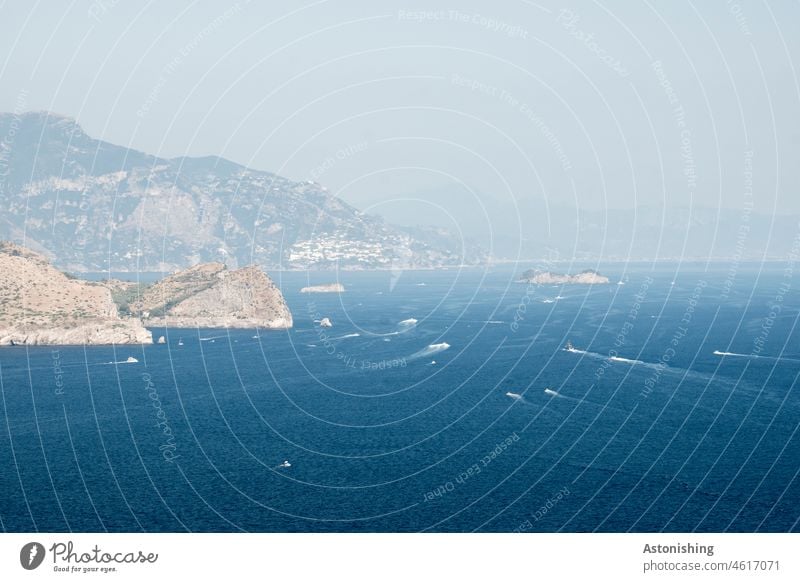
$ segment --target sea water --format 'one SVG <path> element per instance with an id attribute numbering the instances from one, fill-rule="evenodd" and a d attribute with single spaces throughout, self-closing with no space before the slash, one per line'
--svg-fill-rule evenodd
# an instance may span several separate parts
<path id="1" fill-rule="evenodd" d="M 271 274 L 285 293 L 296 323 L 291 330 L 153 329 L 154 337 L 165 335 L 166 345 L 87 347 L 13 347 L 0 349 L 0 528 L 13 531 L 796 531 L 800 517 L 800 393 L 799 281 L 787 277 L 782 264 L 741 266 L 734 275 L 725 265 L 696 264 L 604 265 L 612 284 L 592 286 L 538 286 L 515 282 L 516 269 Z M 346 286 L 343 294 L 299 294 L 300 287 L 338 281 Z M 331 318 L 332 328 L 319 328 L 320 317 Z"/>

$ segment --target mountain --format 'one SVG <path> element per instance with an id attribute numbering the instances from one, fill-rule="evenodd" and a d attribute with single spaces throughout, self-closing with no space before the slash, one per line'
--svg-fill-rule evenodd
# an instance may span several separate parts
<path id="1" fill-rule="evenodd" d="M 232 266 L 259 264 L 266 268 L 309 269 L 431 268 L 440 266 L 476 263 L 484 259 L 478 247 L 464 245 L 461 239 L 440 228 L 393 227 L 377 216 L 362 213 L 313 182 L 297 182 L 267 172 L 250 169 L 218 157 L 164 159 L 91 138 L 73 119 L 46 113 L 0 114 L 0 135 L 8 136 L 0 144 L 0 238 L 17 241 L 49 255 L 58 267 L 71 271 L 171 271 L 204 262 L 220 262 Z"/>
<path id="2" fill-rule="evenodd" d="M 52 267 L 44 257 L 25 248 L 11 243 L 0 242 L 0 345 L 58 344 L 62 345 L 152 343 L 152 336 L 138 319 L 120 317 L 110 290 L 102 284 L 72 279 Z"/>
<path id="3" fill-rule="evenodd" d="M 434 202 L 446 212 L 424 216 L 428 226 L 456 224 L 479 244 L 490 250 L 494 260 L 510 260 L 547 257 L 552 260 L 641 260 L 712 259 L 742 261 L 781 260 L 792 253 L 800 226 L 800 216 L 790 214 L 780 207 L 772 208 L 765 198 L 742 191 L 739 208 L 713 208 L 713 197 L 697 197 L 697 204 L 691 207 L 678 205 L 666 200 L 664 204 L 641 204 L 634 208 L 606 209 L 575 208 L 563 193 L 549 193 L 547 200 L 528 192 L 515 192 L 513 196 L 481 191 L 479 198 L 463 186 L 446 184 L 436 188 L 409 193 L 410 197 Z M 420 221 L 410 209 L 392 214 L 393 221 L 402 224 L 415 224 Z"/>
<path id="4" fill-rule="evenodd" d="M 141 317 L 148 327 L 255 328 L 286 329 L 293 326 L 292 316 L 280 291 L 260 267 L 254 266 L 231 271 L 222 263 L 208 263 L 198 265 L 171 275 L 136 294 L 128 300 L 128 310 L 133 314 Z"/>

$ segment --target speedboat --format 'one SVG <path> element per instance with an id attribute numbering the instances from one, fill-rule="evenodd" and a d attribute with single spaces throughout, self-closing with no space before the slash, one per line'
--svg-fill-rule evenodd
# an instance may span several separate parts
<path id="1" fill-rule="evenodd" d="M 126 363 L 138 363 L 138 359 L 137 359 L 133 357 L 128 357 L 126 361 Z"/>

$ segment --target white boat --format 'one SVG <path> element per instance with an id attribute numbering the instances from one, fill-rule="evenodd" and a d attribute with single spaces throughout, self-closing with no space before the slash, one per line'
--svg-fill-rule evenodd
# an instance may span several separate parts
<path id="1" fill-rule="evenodd" d="M 138 363 L 138 359 L 137 359 L 133 357 L 128 357 L 126 361 L 126 363 Z"/>
<path id="2" fill-rule="evenodd" d="M 178 346 L 183 346 L 184 344 L 182 340 L 182 338 L 179 338 Z"/>

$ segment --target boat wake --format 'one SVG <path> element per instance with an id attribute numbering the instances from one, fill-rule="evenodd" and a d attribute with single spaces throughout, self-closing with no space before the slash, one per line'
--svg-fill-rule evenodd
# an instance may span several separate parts
<path id="1" fill-rule="evenodd" d="M 533 406 L 538 408 L 537 405 L 530 402 L 521 394 L 509 391 L 505 393 L 506 396 L 522 404 L 529 406 Z"/>
<path id="2" fill-rule="evenodd" d="M 585 405 L 624 413 L 625 411 L 619 408 L 607 405 L 595 403 L 584 399 L 567 396 L 549 388 L 544 388 L 544 394 L 551 397 L 565 400 Z"/>
<path id="3" fill-rule="evenodd" d="M 417 326 L 418 320 L 414 318 L 410 318 L 400 321 L 397 325 L 397 329 L 394 331 L 383 333 L 371 332 L 367 332 L 368 335 L 380 337 L 396 336 L 407 332 L 411 330 Z"/>
<path id="4" fill-rule="evenodd" d="M 329 341 L 335 341 L 356 337 L 360 337 L 360 333 L 355 333 L 345 334 L 345 335 L 334 337 L 328 338 Z"/>
<path id="5" fill-rule="evenodd" d="M 112 365 L 131 364 L 140 362 L 135 358 L 133 357 L 129 357 L 125 360 L 119 361 L 113 361 L 104 363 L 104 365 Z"/>
<path id="6" fill-rule="evenodd" d="M 751 359 L 757 359 L 775 361 L 779 361 L 800 362 L 800 359 L 787 357 L 766 356 L 754 354 L 745 354 L 715 350 L 712 354 L 722 357 L 733 357 Z"/>
<path id="7" fill-rule="evenodd" d="M 607 356 L 597 353 L 579 349 L 572 347 L 564 348 L 564 351 L 575 354 L 579 354 L 598 359 L 607 359 Z"/>
<path id="8" fill-rule="evenodd" d="M 656 364 L 650 364 L 646 362 L 640 360 L 624 358 L 624 357 L 613 356 L 608 358 L 609 361 L 629 364 L 634 365 L 639 365 L 652 366 Z"/>
<path id="9" fill-rule="evenodd" d="M 407 360 L 415 360 L 420 358 L 424 358 L 446 350 L 451 347 L 449 343 L 443 342 L 441 343 L 431 344 L 425 348 L 416 352 L 407 358 Z"/>
<path id="10" fill-rule="evenodd" d="M 597 359 L 606 360 L 612 362 L 649 367 L 664 367 L 655 364 L 635 359 L 631 359 L 618 356 L 610 356 L 575 348 L 572 344 L 568 342 L 567 346 L 562 350 L 571 353 L 578 354 Z"/>
<path id="11" fill-rule="evenodd" d="M 753 355 L 744 354 L 729 352 L 727 352 L 716 350 L 712 353 L 717 356 L 740 357 L 744 357 L 748 358 L 752 357 L 756 358 L 759 356 Z"/>

